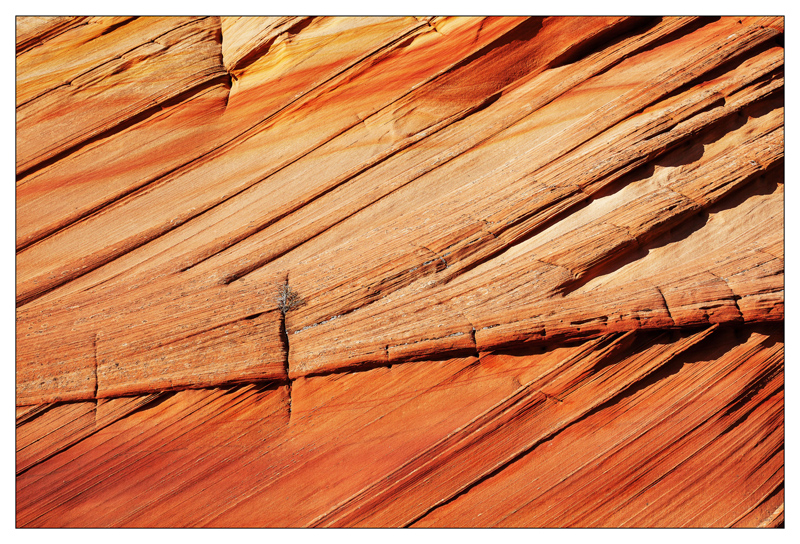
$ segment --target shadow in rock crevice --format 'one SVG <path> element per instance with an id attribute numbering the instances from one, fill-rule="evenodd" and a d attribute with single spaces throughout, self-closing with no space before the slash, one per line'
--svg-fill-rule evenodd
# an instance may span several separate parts
<path id="1" fill-rule="evenodd" d="M 609 262 L 587 272 L 585 276 L 566 285 L 561 293 L 566 296 L 582 287 L 594 279 L 615 273 L 624 267 L 647 257 L 652 250 L 673 244 L 683 242 L 706 226 L 712 216 L 725 210 L 735 209 L 753 197 L 773 195 L 784 182 L 783 159 L 775 163 L 764 172 L 758 172 L 742 181 L 741 186 L 707 208 L 695 213 L 676 218 L 677 224 L 640 244 Z"/>

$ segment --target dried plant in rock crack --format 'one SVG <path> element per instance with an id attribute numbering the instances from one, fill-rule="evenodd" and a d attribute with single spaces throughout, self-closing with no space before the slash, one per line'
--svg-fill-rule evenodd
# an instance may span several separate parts
<path id="1" fill-rule="evenodd" d="M 278 291 L 277 300 L 280 311 L 285 315 L 287 312 L 304 304 L 305 302 L 301 296 L 290 288 L 287 281 L 278 287 Z"/>

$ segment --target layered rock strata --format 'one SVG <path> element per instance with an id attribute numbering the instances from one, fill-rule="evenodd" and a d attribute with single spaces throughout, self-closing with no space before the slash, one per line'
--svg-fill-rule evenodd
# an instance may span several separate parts
<path id="1" fill-rule="evenodd" d="M 51 17 L 17 19 L 16 360 L 17 526 L 501 526 L 528 527 L 663 526 L 779 526 L 783 524 L 784 158 L 783 19 L 779 17 Z"/>

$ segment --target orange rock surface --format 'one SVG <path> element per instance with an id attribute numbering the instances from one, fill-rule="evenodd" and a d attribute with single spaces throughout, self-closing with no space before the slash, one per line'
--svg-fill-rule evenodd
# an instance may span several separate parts
<path id="1" fill-rule="evenodd" d="M 775 527 L 784 525 L 784 33 L 782 17 L 18 17 L 17 22 L 16 348 L 16 521 L 18 527 L 299 527 L 303 526 L 536 527 Z M 294 304 L 280 303 L 280 291 L 297 296 Z"/>

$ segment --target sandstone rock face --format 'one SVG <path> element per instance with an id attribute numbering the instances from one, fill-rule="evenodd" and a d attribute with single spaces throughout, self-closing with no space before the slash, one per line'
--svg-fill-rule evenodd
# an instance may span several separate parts
<path id="1" fill-rule="evenodd" d="M 784 165 L 783 19 L 779 17 L 358 17 L 23 17 L 17 19 L 16 518 L 19 527 L 297 527 L 301 526 L 538 527 L 777 527 L 784 523 Z M 278 301 L 281 290 L 297 296 L 294 305 Z"/>

